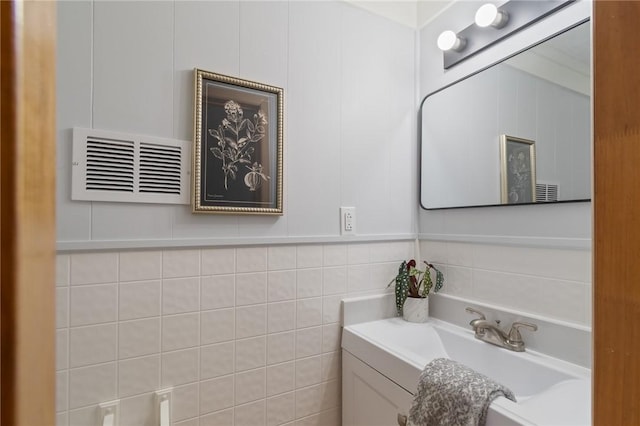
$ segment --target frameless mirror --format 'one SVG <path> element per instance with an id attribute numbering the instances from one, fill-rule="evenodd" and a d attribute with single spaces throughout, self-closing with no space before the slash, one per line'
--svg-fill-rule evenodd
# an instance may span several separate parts
<path id="1" fill-rule="evenodd" d="M 421 206 L 426 209 L 579 201 L 589 201 L 591 194 L 591 100 L 591 82 L 590 71 L 591 43 L 590 28 L 588 20 L 526 50 L 426 96 L 421 105 Z"/>

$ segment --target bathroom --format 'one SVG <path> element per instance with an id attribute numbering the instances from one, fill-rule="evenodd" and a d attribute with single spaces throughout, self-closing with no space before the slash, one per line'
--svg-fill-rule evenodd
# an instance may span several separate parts
<path id="1" fill-rule="evenodd" d="M 586 2 L 579 2 L 445 72 L 431 65 L 434 39 L 446 26 L 464 27 L 471 21 L 462 12 L 472 9 L 465 1 L 439 14 L 444 4 L 426 3 L 412 9 L 436 16 L 408 24 L 406 16 L 390 19 L 362 6 L 344 2 L 240 2 L 58 2 L 57 7 L 57 138 L 56 409 L 58 425 L 94 424 L 98 403 L 119 398 L 120 424 L 147 424 L 153 417 L 153 391 L 172 386 L 172 420 L 175 425 L 242 424 L 340 424 L 340 302 L 343 298 L 384 292 L 400 261 L 418 255 L 441 266 L 448 280 L 442 296 L 432 302 L 457 309 L 468 302 L 574 324 L 578 329 L 590 330 L 592 313 L 591 203 L 425 211 L 419 208 L 418 123 L 416 112 L 424 95 L 583 19 Z M 193 130 L 193 67 L 284 87 L 285 99 L 284 216 L 195 215 L 184 205 L 71 201 L 71 139 L 74 126 L 190 141 Z M 357 218 L 354 235 L 340 235 L 339 208 L 356 206 Z M 549 288 L 550 298 L 528 298 L 530 289 Z"/>

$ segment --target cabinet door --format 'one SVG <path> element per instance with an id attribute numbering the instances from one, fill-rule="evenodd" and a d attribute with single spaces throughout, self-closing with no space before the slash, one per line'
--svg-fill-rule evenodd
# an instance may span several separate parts
<path id="1" fill-rule="evenodd" d="M 348 352 L 343 350 L 342 354 L 343 388 L 343 426 L 396 426 L 398 414 L 407 415 L 413 399 L 413 395 L 355 357 Z"/>

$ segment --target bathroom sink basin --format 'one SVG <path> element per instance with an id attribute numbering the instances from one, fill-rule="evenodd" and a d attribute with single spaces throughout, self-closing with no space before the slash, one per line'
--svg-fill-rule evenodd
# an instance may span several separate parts
<path id="1" fill-rule="evenodd" d="M 425 365 L 435 358 L 444 357 L 458 361 L 510 388 L 517 397 L 517 404 L 502 397 L 497 399 L 491 405 L 487 424 L 512 425 L 528 425 L 532 424 L 549 425 L 590 425 L 590 370 L 534 351 L 514 352 L 475 339 L 473 332 L 435 319 L 421 324 L 407 322 L 400 318 L 388 318 L 344 327 L 342 347 L 411 393 L 415 393 L 419 376 Z"/>

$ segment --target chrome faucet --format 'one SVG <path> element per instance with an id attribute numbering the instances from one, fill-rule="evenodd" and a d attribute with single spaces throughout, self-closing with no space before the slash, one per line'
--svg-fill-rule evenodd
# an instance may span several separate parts
<path id="1" fill-rule="evenodd" d="M 474 331 L 477 339 L 517 352 L 521 352 L 525 351 L 525 345 L 519 329 L 523 327 L 531 329 L 533 331 L 537 331 L 537 325 L 525 322 L 514 322 L 508 332 L 506 332 L 500 328 L 500 320 L 494 324 L 487 320 L 483 313 L 468 306 L 465 310 L 470 313 L 478 315 L 480 317 L 470 321 L 470 324 Z"/>

